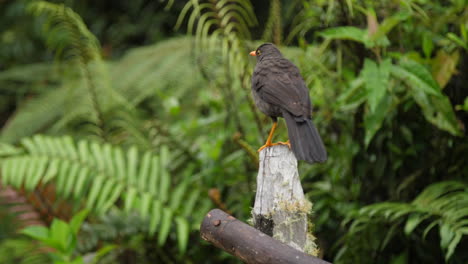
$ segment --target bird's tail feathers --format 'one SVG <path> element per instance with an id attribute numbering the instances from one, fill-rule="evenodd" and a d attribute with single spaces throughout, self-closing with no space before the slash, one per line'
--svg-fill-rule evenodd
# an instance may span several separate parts
<path id="1" fill-rule="evenodd" d="M 309 163 L 321 162 L 320 163 L 327 161 L 327 153 L 321 138 L 316 128 L 311 119 L 305 118 L 298 118 L 294 116 L 286 110 L 282 112 L 287 124 L 289 140 L 290 140 L 292 150 L 298 160 L 303 160 Z"/>

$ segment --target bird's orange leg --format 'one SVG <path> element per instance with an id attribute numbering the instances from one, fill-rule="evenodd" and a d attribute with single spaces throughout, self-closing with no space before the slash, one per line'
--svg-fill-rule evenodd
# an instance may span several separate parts
<path id="1" fill-rule="evenodd" d="M 259 152 L 265 148 L 273 146 L 278 144 L 276 144 L 272 143 L 272 141 L 273 135 L 275 131 L 277 126 L 277 122 L 274 122 L 269 134 L 269 135 L 266 142 L 263 146 L 258 149 L 258 153 Z"/>
<path id="2" fill-rule="evenodd" d="M 281 142 L 281 141 L 276 143 L 272 143 L 272 139 L 277 126 L 277 122 L 274 122 L 269 134 L 269 135 L 266 142 L 263 146 L 258 149 L 258 153 L 259 152 L 265 148 L 277 145 L 284 145 L 288 146 L 289 149 L 291 149 L 291 145 L 289 140 L 288 140 L 285 142 Z"/>
<path id="3" fill-rule="evenodd" d="M 277 143 L 272 143 L 273 137 L 273 133 L 274 135 L 277 125 L 278 127 L 278 122 L 274 122 L 272 127 L 271 128 L 269 136 L 268 134 L 267 142 L 265 142 L 265 145 L 261 146 L 258 150 L 259 153 L 262 149 L 267 148 L 272 146 L 281 145 L 285 145 L 289 147 L 291 150 L 291 143 L 289 143 L 289 139 L 285 142 L 280 141 Z"/>

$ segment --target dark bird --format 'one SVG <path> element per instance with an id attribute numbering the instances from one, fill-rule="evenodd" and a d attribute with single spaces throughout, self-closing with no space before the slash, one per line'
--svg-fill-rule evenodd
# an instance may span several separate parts
<path id="1" fill-rule="evenodd" d="M 303 160 L 309 163 L 320 162 L 325 162 L 327 158 L 327 153 L 317 129 L 313 123 L 311 117 L 311 112 L 312 108 L 308 90 L 299 70 L 293 63 L 286 59 L 276 47 L 269 42 L 258 47 L 257 49 L 249 54 L 257 57 L 257 63 L 252 78 L 252 91 L 254 100 L 257 107 L 265 114 L 271 117 L 274 122 L 265 145 L 260 148 L 259 151 L 267 147 L 279 144 L 284 144 L 289 145 L 298 160 Z M 272 143 L 272 138 L 277 125 L 277 117 L 283 117 L 286 122 L 288 130 L 289 141 L 285 143 L 284 142 Z"/>

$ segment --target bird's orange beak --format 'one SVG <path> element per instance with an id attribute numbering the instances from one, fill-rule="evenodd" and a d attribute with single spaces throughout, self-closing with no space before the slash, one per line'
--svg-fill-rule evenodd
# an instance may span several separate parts
<path id="1" fill-rule="evenodd" d="M 251 51 L 249 54 L 249 55 L 254 56 L 256 56 L 256 51 Z"/>

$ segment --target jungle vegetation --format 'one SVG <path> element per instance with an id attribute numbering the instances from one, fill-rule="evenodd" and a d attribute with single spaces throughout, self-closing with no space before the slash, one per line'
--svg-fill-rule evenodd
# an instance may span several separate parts
<path id="1" fill-rule="evenodd" d="M 224 208 L 241 220 L 248 221 L 253 203 L 258 160 L 256 150 L 266 138 L 271 121 L 254 107 L 250 92 L 250 77 L 256 61 L 247 54 L 263 42 L 274 42 L 300 69 L 309 88 L 314 107 L 313 117 L 328 150 L 329 160 L 323 164 L 300 164 L 300 173 L 307 198 L 314 204 L 310 219 L 321 257 L 336 264 L 345 263 L 468 263 L 468 141 L 466 137 L 468 122 L 468 3 L 464 0 L 300 0 L 290 1 L 270 0 L 103 1 L 71 0 L 64 1 L 6 0 L 0 6 L 0 241 L 0 263 L 241 263 L 234 258 L 201 241 L 198 231 L 203 215 L 214 207 Z M 285 139 L 287 135 L 283 122 L 275 139 Z"/>

